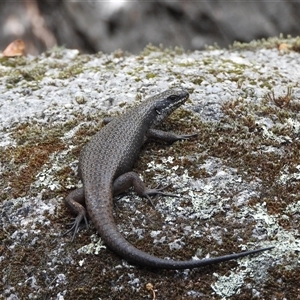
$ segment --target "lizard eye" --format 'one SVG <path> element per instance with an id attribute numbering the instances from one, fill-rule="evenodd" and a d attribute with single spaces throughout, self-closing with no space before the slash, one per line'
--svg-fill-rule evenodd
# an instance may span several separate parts
<path id="1" fill-rule="evenodd" d="M 155 110 L 158 115 L 160 115 L 162 113 L 157 109 Z"/>
<path id="2" fill-rule="evenodd" d="M 177 96 L 175 95 L 170 95 L 169 98 L 171 101 L 175 101 L 177 98 Z"/>

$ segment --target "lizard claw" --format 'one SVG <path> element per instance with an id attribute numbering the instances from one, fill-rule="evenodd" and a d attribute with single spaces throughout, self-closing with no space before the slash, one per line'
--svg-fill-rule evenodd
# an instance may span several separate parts
<path id="1" fill-rule="evenodd" d="M 155 208 L 154 204 L 152 200 L 148 194 L 145 194 L 145 196 L 148 200 L 154 209 L 155 209 Z"/>
<path id="2" fill-rule="evenodd" d="M 79 214 L 75 219 L 71 228 L 61 235 L 64 236 L 73 231 L 72 239 L 71 242 L 73 242 L 75 238 L 75 237 L 79 230 L 79 226 L 83 219 L 85 223 L 87 230 L 89 227 L 88 222 L 86 216 L 86 215 Z"/>
<path id="3" fill-rule="evenodd" d="M 167 196 L 174 197 L 178 197 L 180 196 L 170 193 L 166 193 L 162 191 L 172 185 L 170 184 L 164 187 L 159 188 L 159 187 L 152 189 L 146 189 L 143 194 L 142 196 L 147 198 L 153 207 L 155 208 L 155 207 L 150 197 L 152 195 L 156 196 L 157 195 Z"/>
<path id="4" fill-rule="evenodd" d="M 198 135 L 197 133 L 193 134 L 181 135 L 178 135 L 178 139 L 180 140 L 184 140 L 189 139 L 195 137 L 199 136 Z"/>

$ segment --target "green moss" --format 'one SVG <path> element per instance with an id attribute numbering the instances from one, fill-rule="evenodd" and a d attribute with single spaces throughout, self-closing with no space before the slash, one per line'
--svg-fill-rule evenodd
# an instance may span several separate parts
<path id="1" fill-rule="evenodd" d="M 160 48 L 155 46 L 150 43 L 150 44 L 147 45 L 140 54 L 142 56 L 148 56 L 153 52 L 160 52 L 163 50 Z"/>
<path id="2" fill-rule="evenodd" d="M 59 73 L 58 78 L 61 79 L 65 79 L 76 76 L 84 71 L 84 65 L 82 63 L 78 63 L 78 62 L 72 65 L 67 67 L 62 71 Z"/>
<path id="3" fill-rule="evenodd" d="M 10 71 L 9 74 L 5 74 L 7 75 L 6 84 L 7 89 L 14 88 L 20 81 L 21 83 L 22 81 L 24 85 L 24 80 L 27 82 L 31 82 L 30 88 L 34 89 L 38 88 L 38 81 L 40 81 L 44 76 L 46 72 L 47 68 L 41 64 L 37 64 L 31 63 L 24 67 L 16 66 L 13 71 Z"/>
<path id="4" fill-rule="evenodd" d="M 14 70 L 9 76 L 6 80 L 6 86 L 8 89 L 12 88 L 19 82 L 23 80 L 23 78 L 20 71 L 18 70 Z"/>
<path id="5" fill-rule="evenodd" d="M 24 66 L 28 64 L 28 61 L 26 57 L 22 56 L 19 56 L 15 57 L 0 57 L 0 64 L 6 67 L 10 67 L 15 68 L 22 66 Z"/>
<path id="6" fill-rule="evenodd" d="M 54 46 L 54 47 L 45 51 L 44 54 L 46 57 L 50 57 L 50 56 L 54 58 L 60 60 L 58 59 L 62 59 L 64 55 L 65 47 L 61 46 Z"/>
<path id="7" fill-rule="evenodd" d="M 299 52 L 300 38 L 300 37 L 297 37 L 293 38 L 289 35 L 287 35 L 285 39 L 284 34 L 280 34 L 279 37 L 270 37 L 266 39 L 254 40 L 249 43 L 235 42 L 234 42 L 232 46 L 229 46 L 229 49 L 234 50 L 248 50 L 269 49 L 278 49 L 284 51 L 294 51 Z"/>
<path id="8" fill-rule="evenodd" d="M 201 76 L 193 78 L 191 80 L 193 84 L 197 85 L 201 85 L 201 84 L 205 79 L 205 77 L 204 76 Z"/>
<path id="9" fill-rule="evenodd" d="M 147 73 L 146 76 L 147 79 L 151 79 L 156 77 L 158 75 L 154 73 Z"/>

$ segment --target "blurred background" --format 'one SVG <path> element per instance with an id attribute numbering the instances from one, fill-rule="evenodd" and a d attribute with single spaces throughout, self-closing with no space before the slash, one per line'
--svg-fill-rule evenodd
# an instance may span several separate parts
<path id="1" fill-rule="evenodd" d="M 268 1 L 204 1 L 175 0 L 171 1 L 95 1 L 38 0 L 0 0 L 0 50 L 3 51 L 9 43 L 16 39 L 22 39 L 26 46 L 26 53 L 36 55 L 56 45 L 79 50 L 84 53 L 94 53 L 100 51 L 107 53 L 120 49 L 134 53 L 138 53 L 149 43 L 156 45 L 162 44 L 166 47 L 171 46 L 181 46 L 186 50 L 202 49 L 207 45 L 212 45 L 216 43 L 221 47 L 226 47 L 234 41 L 245 42 L 266 37 L 277 36 L 281 33 L 295 36 L 299 35 L 300 27 L 300 2 L 286 0 Z"/>

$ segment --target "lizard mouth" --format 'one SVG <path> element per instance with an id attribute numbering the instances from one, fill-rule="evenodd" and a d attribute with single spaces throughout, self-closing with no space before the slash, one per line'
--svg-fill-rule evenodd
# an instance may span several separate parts
<path id="1" fill-rule="evenodd" d="M 155 105 L 155 110 L 158 116 L 157 120 L 158 122 L 160 121 L 170 114 L 176 109 L 184 103 L 189 98 L 189 94 L 187 90 L 179 88 L 176 89 L 168 90 L 158 95 L 161 100 L 158 101 Z"/>

